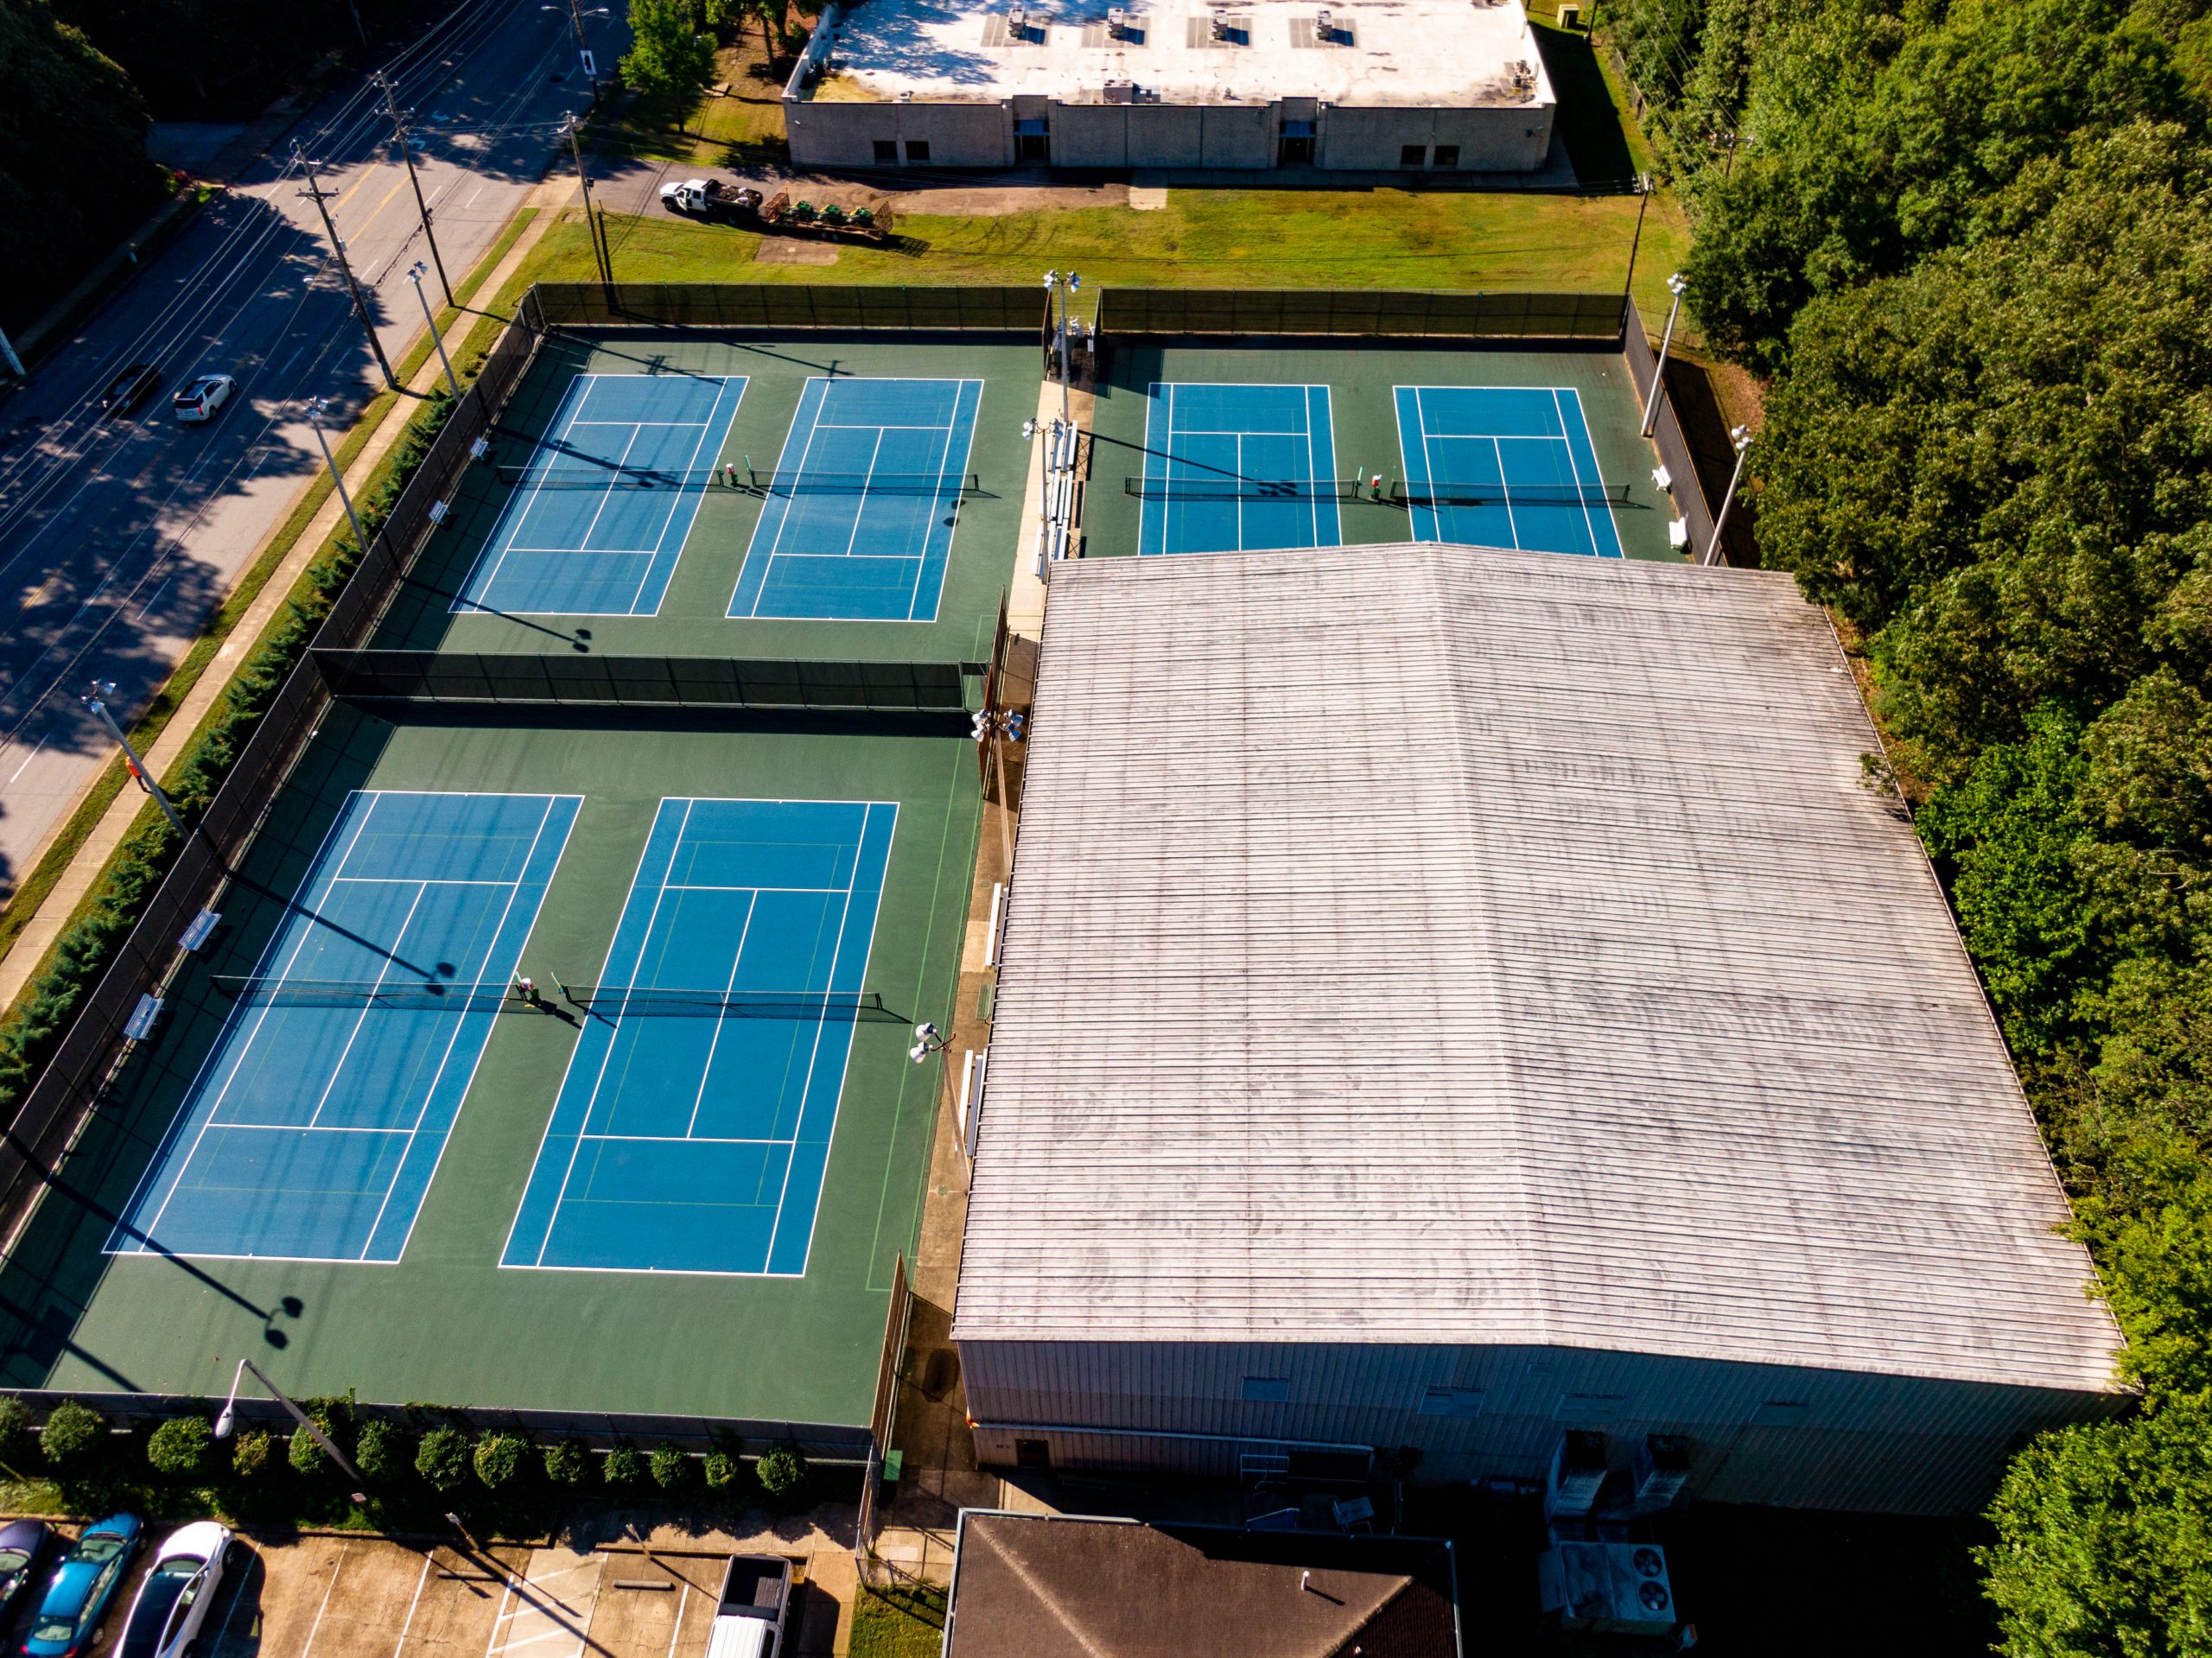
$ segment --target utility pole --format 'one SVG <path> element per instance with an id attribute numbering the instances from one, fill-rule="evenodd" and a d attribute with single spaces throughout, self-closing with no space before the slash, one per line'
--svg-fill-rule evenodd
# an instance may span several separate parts
<path id="1" fill-rule="evenodd" d="M 581 152 L 580 132 L 582 124 L 573 113 L 567 119 L 563 132 L 569 139 L 584 200 L 588 226 L 591 229 L 594 249 L 603 283 L 611 287 L 613 283 L 609 254 L 606 247 L 592 201 L 588 172 Z"/>
<path id="2" fill-rule="evenodd" d="M 385 92 L 387 106 L 395 127 L 395 136 L 418 206 L 418 213 L 433 264 L 437 271 L 448 308 L 456 303 L 435 243 L 429 215 L 413 164 L 408 129 L 397 104 L 395 84 L 390 76 L 380 73 L 374 78 Z"/>
<path id="3" fill-rule="evenodd" d="M 599 98 L 598 79 L 594 57 L 587 42 L 583 23 L 584 14 L 576 0 L 567 0 L 566 7 L 573 24 L 581 66 L 589 85 L 594 109 Z M 605 16 L 610 14 L 607 7 L 594 7 L 588 15 L 594 16 Z M 541 10 L 556 12 L 563 9 L 560 4 L 541 4 Z"/>
<path id="4" fill-rule="evenodd" d="M 309 403 L 309 416 L 321 449 L 350 522 L 364 559 L 368 554 L 368 542 L 350 496 L 327 441 L 321 420 L 325 400 L 318 398 Z"/>
<path id="5" fill-rule="evenodd" d="M 188 832 L 168 797 L 151 777 L 141 756 L 137 753 L 103 699 L 115 695 L 116 687 L 113 682 L 97 682 L 83 702 L 105 724 L 126 756 L 127 770 L 157 804 L 181 840 L 188 839 Z"/>
<path id="6" fill-rule="evenodd" d="M 321 190 L 314 164 L 296 143 L 293 154 L 303 168 L 309 188 L 298 194 L 310 197 L 315 202 L 353 300 L 353 304 L 391 389 L 401 390 L 382 346 L 359 285 L 353 275 L 327 207 L 327 194 Z"/>
<path id="7" fill-rule="evenodd" d="M 1624 284 L 1624 294 L 1632 297 L 1633 273 L 1639 247 L 1641 232 L 1653 186 L 1653 181 L 1649 174 L 1640 174 L 1636 181 L 1640 200 L 1639 211 L 1632 240 L 1627 273 Z"/>

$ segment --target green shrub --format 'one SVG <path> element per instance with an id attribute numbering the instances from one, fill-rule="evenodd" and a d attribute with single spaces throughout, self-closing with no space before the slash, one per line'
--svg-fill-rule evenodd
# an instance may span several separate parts
<path id="1" fill-rule="evenodd" d="M 796 1445 L 787 1442 L 766 1452 L 756 1464 L 756 1475 L 764 1490 L 780 1502 L 790 1501 L 804 1489 L 808 1477 L 808 1465 L 803 1454 Z"/>
<path id="2" fill-rule="evenodd" d="M 526 1439 L 515 1433 L 493 1432 L 482 1435 L 474 1449 L 474 1462 L 477 1477 L 487 1488 L 497 1490 L 512 1483 L 519 1472 L 530 1445 Z"/>
<path id="3" fill-rule="evenodd" d="M 372 1420 L 361 1426 L 354 1459 L 365 1476 L 372 1482 L 388 1482 L 402 1477 L 412 1463 L 410 1437 L 401 1425 L 384 1420 Z"/>
<path id="4" fill-rule="evenodd" d="M 735 1458 L 723 1452 L 717 1451 L 709 1454 L 703 1461 L 703 1475 L 708 1487 L 716 1490 L 727 1488 L 737 1481 L 743 1472 L 742 1464 Z"/>
<path id="5" fill-rule="evenodd" d="M 674 1445 L 663 1445 L 654 1449 L 650 1457 L 650 1471 L 653 1482 L 665 1490 L 676 1490 L 689 1485 L 694 1472 L 692 1458 L 683 1450 Z"/>
<path id="6" fill-rule="evenodd" d="M 33 1412 L 19 1396 L 0 1396 L 0 1462 L 16 1464 L 27 1459 L 33 1436 Z"/>
<path id="7" fill-rule="evenodd" d="M 557 1486 L 576 1486 L 583 1483 L 590 1473 L 590 1459 L 588 1448 L 580 1439 L 563 1439 L 545 1445 L 543 1456 L 544 1470 L 549 1481 Z"/>
<path id="8" fill-rule="evenodd" d="M 237 1434 L 233 1452 L 233 1469 L 238 1477 L 249 1479 L 258 1477 L 269 1465 L 273 1453 L 275 1440 L 273 1434 L 259 1430 L 249 1430 Z"/>
<path id="9" fill-rule="evenodd" d="M 203 1417 L 189 1416 L 168 1420 L 155 1429 L 148 1442 L 148 1460 L 156 1471 L 173 1478 L 193 1479 L 201 1476 L 211 1459 L 214 1444 L 211 1424 Z"/>
<path id="10" fill-rule="evenodd" d="M 100 1415 L 76 1401 L 66 1401 L 51 1409 L 41 1433 L 41 1446 L 48 1460 L 59 1470 L 81 1464 L 104 1441 L 108 1426 Z"/>
<path id="11" fill-rule="evenodd" d="M 473 1449 L 468 1435 L 459 1428 L 448 1426 L 435 1428 L 424 1435 L 416 1452 L 416 1466 L 417 1472 L 440 1492 L 449 1492 L 460 1487 L 472 1475 Z"/>
<path id="12" fill-rule="evenodd" d="M 602 1471 L 606 1483 L 611 1486 L 620 1487 L 635 1485 L 646 1475 L 645 1458 L 632 1445 L 618 1445 L 610 1451 L 605 1459 Z"/>
<path id="13" fill-rule="evenodd" d="M 323 1472 L 334 1466 L 326 1451 L 312 1433 L 302 1428 L 290 1434 L 287 1454 L 290 1467 L 302 1475 L 312 1476 Z M 307 1413 L 318 1427 L 335 1442 L 336 1439 L 332 1417 L 324 1409 L 309 1407 Z"/>

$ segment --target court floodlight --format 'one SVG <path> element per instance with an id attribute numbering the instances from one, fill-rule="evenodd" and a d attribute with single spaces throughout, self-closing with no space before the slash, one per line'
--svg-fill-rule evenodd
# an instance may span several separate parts
<path id="1" fill-rule="evenodd" d="M 936 1037 L 938 1033 L 938 1028 L 931 1022 L 924 1022 L 915 1026 L 915 1034 L 918 1039 L 925 1042 Z"/>

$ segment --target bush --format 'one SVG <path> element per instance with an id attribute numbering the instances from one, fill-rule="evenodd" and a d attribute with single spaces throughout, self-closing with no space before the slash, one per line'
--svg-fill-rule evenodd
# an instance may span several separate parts
<path id="1" fill-rule="evenodd" d="M 385 1420 L 372 1420 L 363 1425 L 358 1439 L 355 1459 L 363 1474 L 372 1481 L 386 1482 L 399 1478 L 410 1466 L 413 1457 L 410 1434 L 400 1425 Z"/>
<path id="2" fill-rule="evenodd" d="M 645 1457 L 633 1446 L 619 1444 L 610 1451 L 605 1459 L 602 1471 L 605 1481 L 610 1486 L 620 1487 L 637 1484 L 647 1472 Z"/>
<path id="3" fill-rule="evenodd" d="M 804 1489 L 808 1477 L 808 1467 L 804 1457 L 796 1445 L 786 1442 L 765 1453 L 758 1462 L 755 1473 L 764 1490 L 780 1502 L 791 1500 Z"/>
<path id="4" fill-rule="evenodd" d="M 287 1456 L 291 1468 L 304 1476 L 318 1475 L 334 1466 L 326 1451 L 312 1433 L 302 1427 L 289 1436 Z M 333 1420 L 326 1411 L 312 1407 L 308 1413 L 317 1427 L 335 1442 Z"/>
<path id="5" fill-rule="evenodd" d="M 33 1413 L 29 1406 L 18 1397 L 9 1395 L 0 1398 L 0 1462 L 18 1463 L 27 1458 L 33 1433 Z"/>
<path id="6" fill-rule="evenodd" d="M 588 1449 L 582 1440 L 563 1438 L 544 1447 L 543 1465 L 548 1480 L 557 1486 L 576 1486 L 583 1483 L 590 1473 L 590 1459 Z"/>
<path id="7" fill-rule="evenodd" d="M 148 1459 L 154 1468 L 168 1477 L 189 1480 L 202 1475 L 211 1459 L 214 1444 L 211 1424 L 204 1418 L 191 1415 L 165 1421 L 154 1430 L 148 1443 Z"/>
<path id="8" fill-rule="evenodd" d="M 693 1471 L 692 1458 L 684 1452 L 674 1445 L 662 1445 L 651 1452 L 650 1471 L 654 1483 L 665 1490 L 676 1490 L 687 1486 L 691 1481 Z"/>
<path id="9" fill-rule="evenodd" d="M 47 1460 L 58 1469 L 80 1464 L 103 1443 L 108 1425 L 99 1414 L 75 1401 L 66 1401 L 51 1409 L 41 1433 L 41 1445 Z"/>
<path id="10" fill-rule="evenodd" d="M 473 1449 L 468 1435 L 461 1429 L 449 1426 L 435 1428 L 423 1436 L 417 1451 L 415 1465 L 418 1473 L 440 1492 L 449 1492 L 460 1487 L 472 1473 Z"/>
<path id="11" fill-rule="evenodd" d="M 742 1464 L 738 1459 L 723 1452 L 717 1451 L 709 1454 L 703 1461 L 703 1472 L 706 1483 L 710 1489 L 721 1490 L 735 1483 L 743 1472 Z"/>
<path id="12" fill-rule="evenodd" d="M 521 1470 L 529 1445 L 527 1439 L 515 1433 L 493 1432 L 482 1435 L 474 1449 L 474 1464 L 478 1478 L 488 1488 L 497 1490 L 512 1483 Z"/>
<path id="13" fill-rule="evenodd" d="M 252 1479 L 260 1476 L 270 1462 L 275 1443 L 274 1435 L 260 1430 L 249 1430 L 236 1436 L 232 1459 L 234 1471 L 240 1478 Z"/>

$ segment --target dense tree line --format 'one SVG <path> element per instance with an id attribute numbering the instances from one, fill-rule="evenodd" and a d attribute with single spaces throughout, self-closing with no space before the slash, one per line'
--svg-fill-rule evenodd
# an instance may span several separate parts
<path id="1" fill-rule="evenodd" d="M 1866 653 L 1894 771 L 1904 782 L 2012 1045 L 2129 1346 L 2122 1366 L 2144 1398 L 2129 1420 L 2048 1435 L 2020 1452 L 1992 1511 L 1997 1540 L 1980 1555 L 2008 1651 L 2022 1655 L 2212 1653 L 2212 25 L 2203 0 L 1628 0 L 1617 24 L 1624 61 L 1675 118 L 1669 141 L 1698 221 L 1688 295 L 1713 340 L 1771 381 L 1754 462 L 1761 556 L 1839 616 Z M 1750 137 L 1718 168 L 1697 135 L 1724 128 Z"/>
<path id="2" fill-rule="evenodd" d="M 167 181 L 144 151 L 147 108 L 126 74 L 78 30 L 59 21 L 45 0 L 0 0 L 0 323 L 16 327 L 61 291 L 159 203 Z"/>

